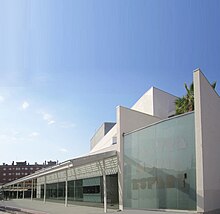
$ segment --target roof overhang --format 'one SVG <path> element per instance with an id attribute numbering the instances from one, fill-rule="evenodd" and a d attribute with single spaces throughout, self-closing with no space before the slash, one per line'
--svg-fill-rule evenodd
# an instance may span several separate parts
<path id="1" fill-rule="evenodd" d="M 111 151 L 100 153 L 89 155 L 82 156 L 77 158 L 71 159 L 54 166 L 50 167 L 44 168 L 32 174 L 13 181 L 5 184 L 4 183 L 3 188 L 23 182 L 34 179 L 51 174 L 64 170 L 81 166 L 92 163 L 107 159 L 118 155 L 116 150 L 112 150 L 114 151 Z"/>

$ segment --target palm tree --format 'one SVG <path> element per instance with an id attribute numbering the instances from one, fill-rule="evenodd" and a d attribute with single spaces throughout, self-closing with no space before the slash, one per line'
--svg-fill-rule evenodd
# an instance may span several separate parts
<path id="1" fill-rule="evenodd" d="M 180 98 L 177 98 L 175 102 L 176 108 L 176 115 L 182 114 L 187 112 L 194 111 L 194 85 L 195 84 L 191 83 L 189 88 L 185 82 L 184 86 L 186 90 L 186 95 Z M 211 85 L 214 90 L 216 86 L 216 82 L 215 82 Z"/>

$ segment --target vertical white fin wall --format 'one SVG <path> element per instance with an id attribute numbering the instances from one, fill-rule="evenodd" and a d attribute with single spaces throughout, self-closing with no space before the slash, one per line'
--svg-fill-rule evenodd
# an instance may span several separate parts
<path id="1" fill-rule="evenodd" d="M 220 205 L 219 201 L 220 195 L 220 171 L 218 167 L 220 160 L 220 98 L 219 96 L 199 69 L 194 72 L 194 78 L 195 120 L 196 151 L 196 162 L 197 184 L 197 211 L 201 212 L 205 212 L 220 209 Z"/>

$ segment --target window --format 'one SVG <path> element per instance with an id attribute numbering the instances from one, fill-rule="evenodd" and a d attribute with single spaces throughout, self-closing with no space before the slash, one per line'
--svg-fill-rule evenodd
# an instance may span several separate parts
<path id="1" fill-rule="evenodd" d="M 117 144 L 117 137 L 113 137 L 112 140 L 112 145 Z"/>
<path id="2" fill-rule="evenodd" d="M 3 170 L 6 170 L 6 168 L 3 168 Z"/>
<path id="3" fill-rule="evenodd" d="M 6 176 L 6 173 L 3 173 L 3 176 Z"/>
<path id="4" fill-rule="evenodd" d="M 20 170 L 21 169 L 17 167 L 16 170 Z"/>
<path id="5" fill-rule="evenodd" d="M 83 193 L 86 194 L 91 194 L 100 193 L 100 186 L 86 186 L 84 187 L 83 188 Z"/>
<path id="6" fill-rule="evenodd" d="M 16 173 L 16 175 L 20 175 L 20 173 Z"/>

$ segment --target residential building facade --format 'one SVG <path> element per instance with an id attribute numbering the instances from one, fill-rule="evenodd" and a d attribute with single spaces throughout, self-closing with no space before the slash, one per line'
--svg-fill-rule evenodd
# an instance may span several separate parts
<path id="1" fill-rule="evenodd" d="M 50 166 L 56 165 L 56 161 L 48 161 L 46 164 L 46 162 L 43 164 L 37 164 L 39 163 L 31 164 L 27 163 L 27 161 L 20 162 L 16 162 L 16 164 L 13 160 L 12 164 L 8 164 L 2 163 L 4 164 L 0 165 L 0 185 L 16 180 L 20 178 L 31 174 L 43 168 Z"/>

